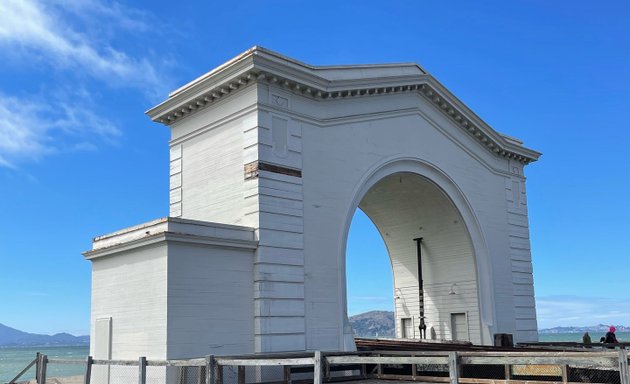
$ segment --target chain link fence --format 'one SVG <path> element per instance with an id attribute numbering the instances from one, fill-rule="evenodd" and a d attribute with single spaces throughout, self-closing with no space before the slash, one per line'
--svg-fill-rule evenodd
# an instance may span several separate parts
<path id="1" fill-rule="evenodd" d="M 91 368 L 90 383 L 93 384 L 112 384 L 133 383 L 138 381 L 138 367 L 131 365 L 101 364 L 93 364 Z"/>
<path id="2" fill-rule="evenodd" d="M 507 353 L 503 355 L 494 353 L 483 356 L 479 354 L 469 353 L 462 353 L 460 377 L 465 379 L 508 380 L 527 382 L 546 382 L 599 383 L 624 384 L 629 383 L 628 358 L 624 350 L 616 352 L 586 353 L 564 352 L 532 353 Z M 487 364 L 491 360 L 498 362 L 503 362 L 503 364 Z"/>
<path id="3" fill-rule="evenodd" d="M 461 366 L 461 378 L 470 379 L 530 381 L 535 382 L 561 382 L 584 383 L 602 383 L 621 384 L 620 375 L 618 370 L 611 368 L 606 369 L 588 368 L 565 365 L 533 364 L 528 365 L 505 365 L 475 364 Z"/>
<path id="4" fill-rule="evenodd" d="M 47 359 L 46 366 L 45 384 L 83 384 L 86 367 L 86 360 Z"/>
<path id="5" fill-rule="evenodd" d="M 178 384 L 205 384 L 206 380 L 206 366 L 182 366 L 180 367 L 176 367 L 176 373 L 175 371 L 176 378 L 175 382 Z"/>
<path id="6" fill-rule="evenodd" d="M 227 384 L 265 383 L 282 382 L 288 382 L 288 375 L 290 375 L 290 371 L 285 370 L 284 366 L 239 366 L 223 365 L 225 366 L 220 366 L 222 383 Z"/>

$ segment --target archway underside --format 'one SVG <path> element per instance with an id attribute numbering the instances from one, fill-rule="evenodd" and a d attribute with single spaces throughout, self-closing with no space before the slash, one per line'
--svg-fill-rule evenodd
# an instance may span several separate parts
<path id="1" fill-rule="evenodd" d="M 463 340 L 481 344 L 480 316 L 476 268 L 474 254 L 469 234 L 459 212 L 446 194 L 430 180 L 413 173 L 395 173 L 380 180 L 365 195 L 358 206 L 373 222 L 382 236 L 389 253 L 393 273 L 396 338 L 419 338 L 423 336 L 419 329 L 422 307 L 426 326 L 426 339 Z M 422 294 L 420 299 L 418 256 L 415 238 L 421 238 Z"/>

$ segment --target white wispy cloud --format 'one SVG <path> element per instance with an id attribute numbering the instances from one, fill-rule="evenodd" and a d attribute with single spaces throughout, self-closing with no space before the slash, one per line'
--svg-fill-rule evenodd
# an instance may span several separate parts
<path id="1" fill-rule="evenodd" d="M 30 98 L 19 98 L 0 94 L 0 166 L 15 168 L 23 161 L 36 161 L 47 155 L 62 152 L 82 150 L 91 150 L 96 148 L 96 143 L 105 142 L 110 144 L 115 143 L 122 134 L 119 128 L 111 122 L 99 116 L 83 105 L 71 104 L 66 100 L 52 100 L 40 101 Z"/>
<path id="2" fill-rule="evenodd" d="M 110 7 L 96 1 L 70 1 L 67 5 L 53 2 L 44 3 L 32 0 L 2 0 L 0 4 L 0 44 L 16 49 L 5 50 L 5 54 L 22 55 L 32 55 L 42 58 L 41 62 L 51 64 L 59 68 L 77 70 L 110 84 L 137 87 L 152 93 L 162 91 L 163 82 L 152 62 L 147 57 L 134 57 L 123 50 L 114 48 L 102 35 L 90 34 L 87 30 L 80 30 L 68 22 L 70 14 L 87 16 L 97 14 L 104 15 L 114 23 L 124 28 L 139 30 L 148 28 L 141 18 L 135 19 L 134 15 L 143 14 L 115 3 Z"/>
<path id="3" fill-rule="evenodd" d="M 559 326 L 582 326 L 600 324 L 621 324 L 626 325 L 630 324 L 630 299 L 605 298 L 570 296 L 550 296 L 536 298 L 538 320 L 539 328 L 549 328 Z"/>
<path id="4" fill-rule="evenodd" d="M 97 0 L 50 0 L 50 3 L 63 8 L 65 10 L 72 13 L 77 17 L 91 23 L 105 19 L 109 22 L 105 24 L 101 23 L 97 26 L 108 28 L 113 22 L 119 28 L 129 31 L 140 32 L 146 32 L 150 30 L 152 24 L 156 24 L 157 20 L 148 12 L 140 9 L 133 8 L 117 2 L 108 2 L 108 4 L 104 4 Z"/>
<path id="5" fill-rule="evenodd" d="M 156 65 L 164 65 L 150 58 L 144 47 L 143 33 L 149 33 L 157 22 L 150 13 L 114 2 L 95 0 L 0 0 L 0 45 L 4 58 L 11 61 L 10 69 L 34 71 L 39 73 L 38 83 L 31 83 L 25 79 L 19 95 L 11 94 L 9 89 L 0 86 L 0 166 L 16 168 L 22 163 L 39 160 L 48 155 L 61 152 L 95 150 L 102 144 L 117 143 L 122 133 L 117 124 L 97 112 L 96 103 L 92 102 L 92 94 L 103 94 L 102 89 L 117 90 L 124 87 L 141 91 L 153 101 L 158 97 L 166 94 L 169 86 L 159 74 L 164 68 L 158 70 Z M 39 98 L 32 96 L 52 89 L 64 89 L 64 92 Z M 11 76 L 6 70 L 3 76 Z"/>

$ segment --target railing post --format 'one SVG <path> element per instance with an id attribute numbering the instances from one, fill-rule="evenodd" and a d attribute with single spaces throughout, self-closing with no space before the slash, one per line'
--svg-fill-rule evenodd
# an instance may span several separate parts
<path id="1" fill-rule="evenodd" d="M 40 352 L 37 352 L 36 355 L 36 361 L 35 376 L 35 380 L 38 384 L 39 382 L 40 364 Z"/>
<path id="2" fill-rule="evenodd" d="M 206 358 L 206 374 L 205 383 L 208 384 L 215 384 L 215 364 L 214 355 L 207 355 Z"/>
<path id="3" fill-rule="evenodd" d="M 146 368 L 147 364 L 146 357 L 145 358 L 144 356 L 139 358 L 139 375 L 138 384 L 146 384 Z"/>
<path id="4" fill-rule="evenodd" d="M 322 382 L 322 358 L 321 351 L 315 351 L 314 356 L 314 378 L 313 383 L 316 384 L 321 384 Z"/>
<path id="5" fill-rule="evenodd" d="M 511 365 L 509 364 L 505 364 L 504 367 L 504 372 L 505 380 L 507 381 L 511 380 Z"/>
<path id="6" fill-rule="evenodd" d="M 458 357 L 457 352 L 453 351 L 454 352 L 449 352 L 448 357 L 449 375 L 451 384 L 458 384 L 459 382 L 459 374 Z"/>
<path id="7" fill-rule="evenodd" d="M 44 384 L 46 383 L 46 379 L 47 361 L 48 363 L 47 355 L 41 353 L 40 358 L 40 371 L 38 381 L 39 379 L 38 384 Z"/>
<path id="8" fill-rule="evenodd" d="M 88 356 L 86 360 L 86 366 L 84 380 L 84 384 L 90 384 L 91 378 L 91 373 L 93 361 L 93 357 L 92 356 Z"/>
<path id="9" fill-rule="evenodd" d="M 628 359 L 627 350 L 623 349 L 619 349 L 618 353 L 619 355 L 618 360 L 619 358 L 619 364 L 620 384 L 630 384 L 630 376 L 628 363 Z"/>

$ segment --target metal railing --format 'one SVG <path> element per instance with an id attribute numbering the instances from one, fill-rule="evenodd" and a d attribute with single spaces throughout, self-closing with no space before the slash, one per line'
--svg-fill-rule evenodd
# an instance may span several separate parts
<path id="1" fill-rule="evenodd" d="M 627 349 L 613 351 L 563 352 L 480 352 L 434 351 L 426 352 L 380 351 L 345 353 L 324 353 L 320 352 L 234 356 L 207 356 L 203 358 L 180 360 L 148 360 L 144 357 L 134 360 L 97 360 L 89 357 L 85 360 L 48 359 L 47 355 L 39 354 L 9 383 L 14 384 L 29 368 L 36 367 L 36 380 L 38 384 L 64 383 L 63 378 L 47 379 L 48 369 L 52 364 L 82 364 L 84 368 L 81 384 L 164 384 L 229 384 L 266 383 L 314 383 L 376 380 L 418 381 L 440 383 L 489 384 L 550 383 L 568 383 L 587 382 L 621 384 L 630 384 Z"/>

